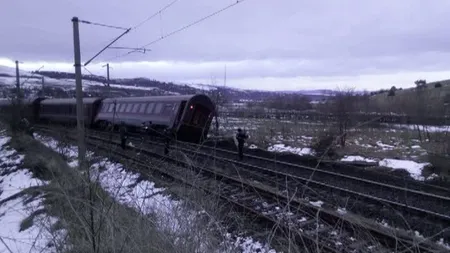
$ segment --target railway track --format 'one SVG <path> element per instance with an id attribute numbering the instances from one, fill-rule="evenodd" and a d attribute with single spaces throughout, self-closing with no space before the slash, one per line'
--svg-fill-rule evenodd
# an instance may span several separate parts
<path id="1" fill-rule="evenodd" d="M 425 236 L 439 235 L 448 240 L 450 239 L 450 209 L 450 195 L 445 194 L 449 191 L 440 187 L 427 186 L 435 193 L 422 192 L 414 189 L 401 187 L 331 172 L 324 170 L 284 163 L 279 163 L 274 166 L 270 163 L 265 163 L 264 166 L 240 162 L 230 159 L 221 157 L 217 158 L 213 152 L 206 153 L 193 149 L 191 144 L 186 147 L 176 146 L 177 149 L 193 157 L 198 157 L 202 160 L 209 158 L 215 161 L 214 165 L 222 164 L 222 168 L 233 168 L 238 167 L 238 173 L 247 178 L 252 178 L 262 183 L 275 187 L 281 191 L 300 192 L 314 200 L 322 200 L 335 207 L 352 206 L 352 211 L 371 219 L 386 218 L 392 226 L 409 230 L 417 230 L 423 232 Z M 151 145 L 163 146 L 161 142 L 152 142 Z M 237 173 L 235 169 L 229 169 L 228 173 Z M 135 143 L 140 140 L 134 138 Z M 146 144 L 151 141 L 145 140 Z"/>
<path id="2" fill-rule="evenodd" d="M 164 156 L 146 147 L 142 147 L 138 150 L 147 156 L 166 159 L 178 165 L 190 168 L 201 174 L 200 181 L 191 181 L 196 183 L 192 186 L 199 187 L 204 191 L 217 194 L 217 185 L 211 188 L 207 188 L 211 181 L 218 183 L 222 192 L 218 195 L 223 199 L 229 201 L 238 207 L 257 216 L 261 221 L 272 225 L 282 222 L 285 231 L 302 231 L 301 238 L 315 245 L 320 237 L 320 244 L 326 251 L 335 252 L 378 252 L 380 245 L 366 240 L 372 236 L 376 237 L 380 243 L 391 248 L 401 248 L 405 250 L 421 252 L 441 252 L 439 246 L 427 240 L 420 241 L 408 234 L 395 230 L 390 230 L 363 218 L 349 214 L 343 214 L 332 208 L 315 206 L 312 202 L 294 196 L 292 189 L 304 189 L 304 184 L 294 184 L 290 180 L 285 189 L 281 188 L 292 175 L 281 174 L 274 171 L 262 173 L 258 167 L 259 173 L 246 167 L 245 177 L 238 177 L 236 173 L 231 173 L 224 170 L 211 169 L 212 165 L 204 166 L 192 165 L 196 163 L 182 161 Z M 92 135 L 89 139 L 89 143 L 97 148 L 105 149 L 105 145 L 99 145 L 112 142 L 103 134 L 103 137 Z M 356 227 L 363 228 L 371 234 L 359 238 L 357 242 L 353 241 L 351 231 Z M 342 224 L 346 229 L 346 234 L 340 233 L 337 239 L 335 229 L 335 224 Z M 301 212 L 290 212 L 290 216 L 283 215 L 284 211 L 280 211 L 279 205 L 287 207 L 291 210 L 301 210 Z M 318 216 L 321 221 L 304 219 L 304 214 L 313 217 Z M 276 179 L 272 180 L 274 174 L 269 173 L 278 173 Z M 307 195 L 311 196 L 310 187 Z M 176 173 L 171 175 L 171 177 L 176 177 Z M 117 145 L 118 141 L 111 141 Z M 164 171 L 160 173 L 171 173 Z M 132 149 L 139 149 L 134 146 Z M 117 150 L 117 155 L 121 155 Z M 143 162 L 138 160 L 136 162 Z"/>

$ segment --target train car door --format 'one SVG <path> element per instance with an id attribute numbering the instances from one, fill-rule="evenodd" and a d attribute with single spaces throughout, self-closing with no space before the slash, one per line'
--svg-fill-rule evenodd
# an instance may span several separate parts
<path id="1" fill-rule="evenodd" d="M 175 127 L 178 132 L 180 125 L 180 123 L 181 119 L 185 111 L 184 109 L 185 109 L 187 101 L 182 101 L 178 109 L 178 111 L 174 122 L 173 127 Z"/>

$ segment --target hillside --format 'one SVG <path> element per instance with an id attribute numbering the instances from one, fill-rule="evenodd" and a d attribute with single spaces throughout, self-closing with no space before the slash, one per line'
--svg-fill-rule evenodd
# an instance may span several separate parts
<path id="1" fill-rule="evenodd" d="M 427 83 L 419 88 L 414 87 L 412 88 L 397 90 L 390 94 L 389 90 L 377 94 L 371 95 L 371 101 L 380 108 L 385 111 L 390 111 L 402 113 L 417 114 L 436 114 L 436 116 L 450 113 L 449 107 L 450 99 L 450 80 L 441 80 L 443 81 L 438 81 Z"/>
<path id="2" fill-rule="evenodd" d="M 274 92 L 254 90 L 247 90 L 228 87 L 199 84 L 164 82 L 152 79 L 140 77 L 134 78 L 118 78 L 110 80 L 110 90 L 106 86 L 106 78 L 102 76 L 92 75 L 83 75 L 83 91 L 86 96 L 97 96 L 106 94 L 110 96 L 139 96 L 162 95 L 191 94 L 204 93 L 216 97 L 219 93 L 227 102 L 250 101 L 263 101 L 278 96 L 300 95 L 308 97 L 311 100 L 321 100 L 327 97 L 329 91 L 323 90 L 287 91 Z M 42 95 L 57 97 L 71 97 L 75 96 L 75 74 L 73 73 L 50 71 L 44 71 L 32 72 L 20 71 L 22 88 L 24 88 L 25 96 Z M 15 69 L 7 67 L 0 66 L 0 89 L 3 95 L 6 96 L 13 92 L 16 84 L 15 73 Z"/>

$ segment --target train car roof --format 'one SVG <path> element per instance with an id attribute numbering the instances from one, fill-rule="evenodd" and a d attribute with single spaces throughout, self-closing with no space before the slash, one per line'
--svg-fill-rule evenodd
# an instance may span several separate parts
<path id="1" fill-rule="evenodd" d="M 21 101 L 25 104 L 31 104 L 35 101 L 39 99 L 43 99 L 39 97 L 34 97 L 36 98 L 26 98 Z M 4 98 L 0 99 L 0 106 L 3 105 L 8 105 L 12 104 L 13 99 L 9 99 Z"/>
<path id="2" fill-rule="evenodd" d="M 42 101 L 41 100 L 41 104 L 47 104 L 45 105 L 54 104 L 66 105 L 69 104 L 76 104 L 76 98 L 57 98 L 53 99 L 46 99 Z M 83 100 L 83 104 L 91 104 L 96 102 L 97 101 L 103 99 L 100 97 L 84 97 Z"/>
<path id="3" fill-rule="evenodd" d="M 163 101 L 175 101 L 190 100 L 194 95 L 175 95 L 173 96 L 155 96 L 135 97 L 125 97 L 107 98 L 103 101 L 107 103 L 108 103 L 116 101 L 119 102 L 119 101 L 128 102 L 142 102 Z"/>

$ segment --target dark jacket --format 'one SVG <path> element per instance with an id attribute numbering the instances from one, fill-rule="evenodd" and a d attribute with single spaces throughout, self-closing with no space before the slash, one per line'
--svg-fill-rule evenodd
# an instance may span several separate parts
<path id="1" fill-rule="evenodd" d="M 127 138 L 127 131 L 125 126 L 120 126 L 119 132 L 120 134 L 120 138 L 125 139 L 123 138 Z"/>
<path id="2" fill-rule="evenodd" d="M 236 138 L 238 142 L 239 145 L 243 145 L 245 141 L 248 137 L 248 135 L 243 131 L 241 132 L 239 134 L 239 131 L 236 135 Z"/>

